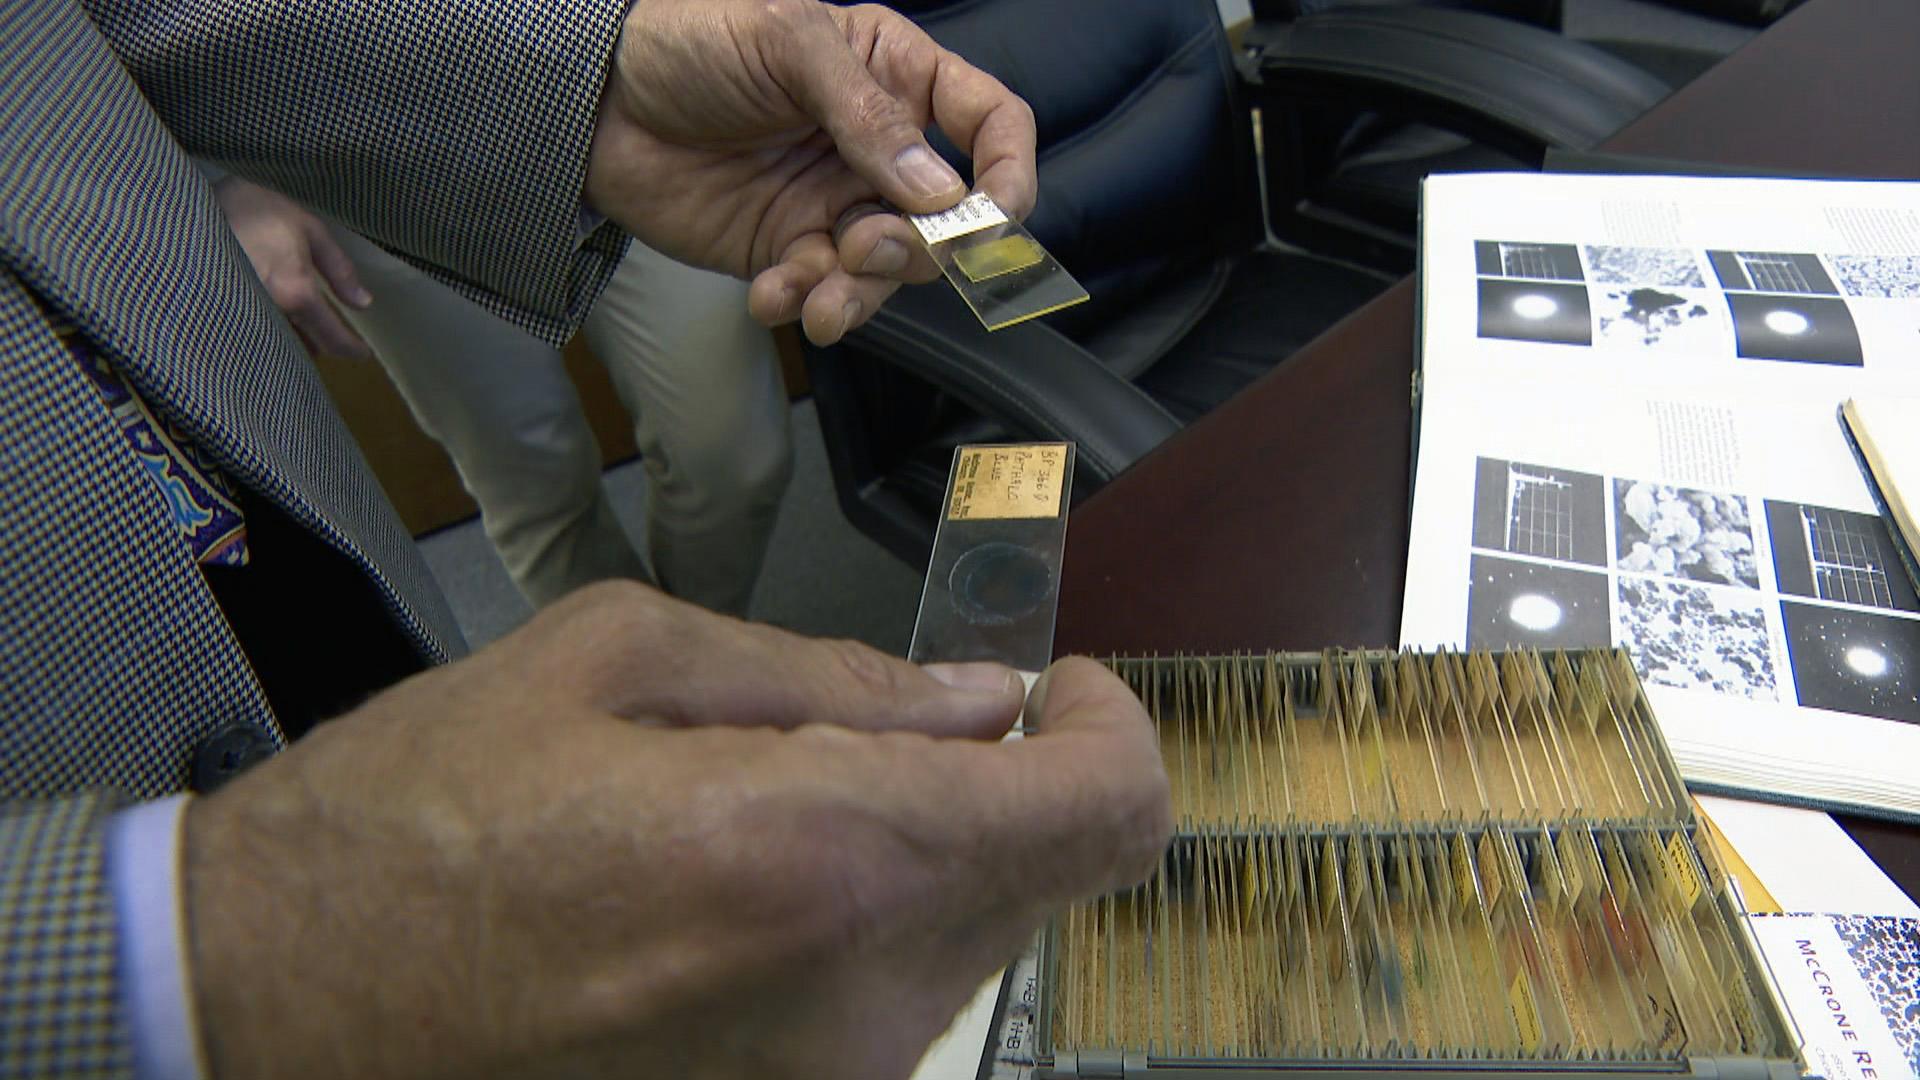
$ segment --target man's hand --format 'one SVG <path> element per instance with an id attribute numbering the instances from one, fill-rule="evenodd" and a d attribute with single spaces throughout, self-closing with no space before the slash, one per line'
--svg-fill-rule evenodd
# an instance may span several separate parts
<path id="1" fill-rule="evenodd" d="M 587 175 L 587 200 L 652 247 L 680 260 L 752 280 L 750 310 L 769 325 L 800 318 L 810 339 L 829 344 L 871 315 L 902 281 L 928 281 L 938 274 L 907 222 L 897 214 L 868 212 L 877 198 L 913 214 L 945 209 L 963 198 L 967 185 L 928 147 L 922 130 L 934 121 L 975 163 L 975 183 L 1011 215 L 1024 218 L 1037 195 L 1034 118 L 1028 106 L 994 79 L 942 48 L 903 16 L 878 6 L 844 8 L 803 0 L 638 0 L 627 18 L 604 99 Z"/>
<path id="2" fill-rule="evenodd" d="M 373 300 L 359 280 L 352 262 L 331 237 L 324 223 L 289 198 L 230 174 L 214 184 L 216 196 L 253 269 L 311 351 L 353 358 L 371 358 L 371 350 L 334 310 L 328 294 L 356 308 L 366 308 Z"/>
<path id="3" fill-rule="evenodd" d="M 918 668 L 854 644 L 815 641 L 718 617 L 628 582 L 578 592 L 473 659 L 409 679 L 188 810 L 184 876 L 200 1017 L 215 1077 L 481 1075 L 902 1078 L 985 976 L 1010 959 L 1054 907 L 1136 882 L 1158 862 L 1172 826 L 1166 781 L 1150 722 L 1123 683 L 1084 659 L 1057 663 L 1027 706 L 1040 734 L 999 744 L 1022 702 L 1017 678 L 996 664 Z"/>

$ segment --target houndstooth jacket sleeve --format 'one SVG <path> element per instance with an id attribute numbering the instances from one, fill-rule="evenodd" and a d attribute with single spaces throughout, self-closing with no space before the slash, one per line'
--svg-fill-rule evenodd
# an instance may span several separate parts
<path id="1" fill-rule="evenodd" d="M 598 101 L 629 0 L 568 0 L 558 3 L 493 0 L 414 0 L 400 4 L 345 0 L 82 0 L 173 135 L 193 153 L 326 212 L 444 280 L 496 313 L 557 345 L 572 334 L 626 248 L 625 234 L 605 223 L 580 239 L 580 199 Z"/>
<path id="2" fill-rule="evenodd" d="M 113 800 L 101 795 L 85 795 L 26 806 L 0 806 L 0 940 L 8 980 L 46 993 L 2 995 L 18 1013 L 0 1019 L 0 1077 L 120 1077 L 130 1075 L 132 1065 L 118 1013 L 114 917 L 102 870 L 103 823 Z M 36 978 L 43 972 L 59 972 L 58 982 Z"/>
<path id="3" fill-rule="evenodd" d="M 34 298 L 57 302 L 121 352 L 133 382 L 228 470 L 360 565 L 428 652 L 446 655 L 430 627 L 447 625 L 414 552 L 285 326 L 239 262 L 210 198 L 138 100 L 143 94 L 182 144 L 236 171 L 282 188 L 454 279 L 500 314 L 554 341 L 571 334 L 625 247 L 612 228 L 578 237 L 579 199 L 598 98 L 627 0 L 572 0 L 559 4 L 439 0 L 83 0 L 141 93 L 132 94 L 68 0 L 0 3 L 0 131 L 5 131 L 0 228 L 0 429 L 16 467 L 0 485 L 0 547 L 6 554 L 8 624 L 0 634 L 9 697 L 0 722 L 0 1076 L 127 1076 L 131 1065 L 118 999 L 118 941 L 103 860 L 104 827 L 118 797 L 149 798 L 180 788 L 184 761 L 198 738 L 227 720 L 271 723 L 238 651 L 206 644 L 220 615 L 164 525 L 109 417 L 54 339 Z"/>

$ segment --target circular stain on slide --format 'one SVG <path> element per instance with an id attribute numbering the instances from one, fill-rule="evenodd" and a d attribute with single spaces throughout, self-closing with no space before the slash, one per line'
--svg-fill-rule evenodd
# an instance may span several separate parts
<path id="1" fill-rule="evenodd" d="M 956 561 L 949 577 L 949 588 L 957 613 L 970 624 L 985 626 L 1006 625 L 1030 614 L 1040 607 L 1048 595 L 1052 580 L 1052 572 L 1044 560 L 1026 547 L 1004 542 L 990 542 L 969 550 Z"/>

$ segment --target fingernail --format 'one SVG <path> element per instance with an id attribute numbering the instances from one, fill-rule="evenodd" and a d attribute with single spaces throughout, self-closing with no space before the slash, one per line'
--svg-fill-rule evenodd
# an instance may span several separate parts
<path id="1" fill-rule="evenodd" d="M 367 308 L 372 302 L 372 295 L 363 287 L 356 286 L 349 289 L 344 297 L 347 303 L 356 308 Z"/>
<path id="2" fill-rule="evenodd" d="M 1001 664 L 986 662 L 964 663 L 933 663 L 922 666 L 922 670 L 937 681 L 953 689 L 977 692 L 1003 693 L 1019 683 L 1019 675 Z"/>
<path id="3" fill-rule="evenodd" d="M 895 165 L 896 173 L 906 186 L 920 196 L 930 198 L 950 194 L 963 187 L 961 179 L 946 163 L 925 146 L 913 145 L 902 151 L 896 158 Z"/>
<path id="4" fill-rule="evenodd" d="M 778 304 L 777 317 L 784 320 L 796 316 L 800 299 L 799 290 L 794 285 L 788 285 L 782 288 Z"/>
<path id="5" fill-rule="evenodd" d="M 844 336 L 856 323 L 861 311 L 861 303 L 857 300 L 849 300 L 843 308 L 840 326 L 836 337 Z"/>
<path id="6" fill-rule="evenodd" d="M 889 275 L 899 273 L 907 267 L 909 256 L 907 249 L 899 242 L 889 237 L 881 239 L 863 263 L 861 269 L 862 274 Z"/>

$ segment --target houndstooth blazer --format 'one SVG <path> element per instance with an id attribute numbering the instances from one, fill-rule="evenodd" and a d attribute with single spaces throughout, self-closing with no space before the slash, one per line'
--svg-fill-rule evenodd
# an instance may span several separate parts
<path id="1" fill-rule="evenodd" d="M 0 581 L 0 1075 L 126 1075 L 130 1064 L 117 1002 L 114 919 L 100 864 L 103 816 L 117 803 L 182 790 L 191 750 L 209 731 L 239 721 L 282 736 L 238 643 L 109 414 L 51 329 L 49 314 L 73 321 L 150 405 L 217 460 L 222 470 L 345 556 L 368 577 L 425 659 L 443 661 L 464 649 L 454 622 L 294 336 L 252 275 L 187 149 L 326 211 L 436 272 L 510 320 L 557 342 L 571 333 L 625 246 L 612 228 L 578 238 L 578 205 L 597 99 L 627 0 L 586 0 L 554 5 L 465 0 L 375 4 L 346 0 L 9 0 L 0 6 Z"/>

